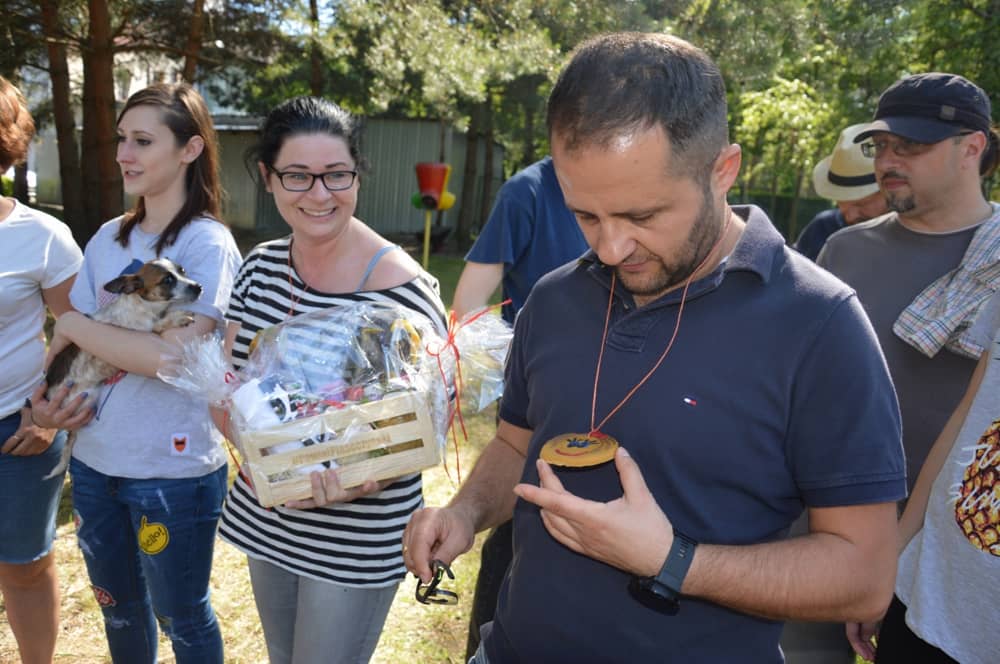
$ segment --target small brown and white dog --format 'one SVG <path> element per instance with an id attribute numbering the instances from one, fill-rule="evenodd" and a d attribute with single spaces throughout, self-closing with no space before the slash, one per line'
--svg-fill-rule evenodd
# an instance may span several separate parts
<path id="1" fill-rule="evenodd" d="M 157 258 L 142 265 L 136 273 L 117 277 L 103 286 L 105 291 L 120 295 L 91 316 L 93 320 L 133 330 L 160 333 L 167 329 L 187 326 L 195 319 L 190 312 L 172 308 L 172 305 L 194 302 L 201 296 L 202 288 L 198 283 L 187 277 L 180 266 L 165 258 Z M 59 387 L 68 383 L 72 384 L 66 401 L 85 391 L 93 394 L 98 387 L 115 376 L 120 370 L 70 342 L 55 355 L 46 372 L 47 389 L 46 398 L 50 398 Z M 69 463 L 76 432 L 70 432 L 58 465 L 44 478 L 48 479 L 63 472 Z"/>

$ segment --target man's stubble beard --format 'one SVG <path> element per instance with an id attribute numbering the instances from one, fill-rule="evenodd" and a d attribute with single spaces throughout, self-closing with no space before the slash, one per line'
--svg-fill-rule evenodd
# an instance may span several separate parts
<path id="1" fill-rule="evenodd" d="M 710 189 L 706 186 L 702 192 L 702 204 L 683 248 L 683 254 L 678 263 L 671 267 L 667 266 L 661 257 L 654 256 L 660 263 L 660 270 L 645 284 L 630 284 L 631 275 L 622 272 L 619 268 L 615 269 L 618 280 L 634 295 L 646 297 L 655 296 L 681 284 L 696 271 L 709 252 L 713 249 L 724 225 L 723 215 L 719 214 L 712 202 Z"/>

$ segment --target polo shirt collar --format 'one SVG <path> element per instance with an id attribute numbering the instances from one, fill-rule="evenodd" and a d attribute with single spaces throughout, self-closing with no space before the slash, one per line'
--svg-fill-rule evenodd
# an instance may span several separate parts
<path id="1" fill-rule="evenodd" d="M 764 284 L 770 281 L 785 247 L 784 239 L 761 208 L 755 205 L 733 205 L 730 209 L 746 222 L 744 232 L 732 252 L 718 268 L 708 275 L 691 284 L 688 297 L 693 297 L 718 287 L 727 273 L 742 271 L 755 273 Z M 591 248 L 579 260 L 589 274 L 609 289 L 611 269 L 600 261 L 595 252 Z M 680 299 L 682 289 L 676 289 L 646 307 L 674 303 Z M 632 303 L 632 296 L 623 289 L 616 288 L 616 297 L 624 299 L 628 304 Z"/>

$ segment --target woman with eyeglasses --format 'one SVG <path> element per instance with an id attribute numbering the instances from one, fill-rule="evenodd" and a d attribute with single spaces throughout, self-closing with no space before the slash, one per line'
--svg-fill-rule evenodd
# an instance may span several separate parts
<path id="1" fill-rule="evenodd" d="M 436 281 L 402 250 L 354 217 L 365 163 L 360 153 L 360 128 L 355 119 L 334 103 L 316 97 L 299 97 L 280 104 L 264 119 L 258 142 L 248 155 L 248 167 L 259 175 L 259 185 L 272 195 L 278 210 L 292 234 L 257 246 L 248 255 L 236 279 L 227 316 L 226 348 L 237 369 L 246 364 L 256 332 L 299 314 L 362 302 L 399 302 L 423 314 L 444 328 L 444 311 Z M 405 575 L 400 538 L 412 512 L 423 503 L 420 473 L 343 490 L 334 470 L 311 473 L 313 497 L 268 510 L 260 506 L 252 487 L 239 476 L 226 499 L 219 535 L 247 555 L 254 594 L 272 664 L 321 662 L 354 664 L 371 659 L 397 587 Z"/>

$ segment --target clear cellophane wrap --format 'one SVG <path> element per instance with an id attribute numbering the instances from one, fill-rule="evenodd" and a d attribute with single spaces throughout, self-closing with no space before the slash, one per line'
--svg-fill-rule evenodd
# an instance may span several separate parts
<path id="1" fill-rule="evenodd" d="M 447 434 L 455 414 L 458 385 L 465 385 L 466 402 L 481 408 L 497 398 L 502 390 L 503 362 L 510 339 L 510 328 L 493 313 L 483 314 L 466 324 L 454 324 L 444 339 L 425 316 L 396 304 L 360 303 L 300 315 L 258 332 L 245 365 L 238 372 L 229 367 L 217 336 L 187 342 L 159 371 L 161 380 L 200 396 L 228 413 L 227 437 L 238 447 L 262 505 L 267 506 L 310 496 L 308 473 L 334 467 L 344 488 L 415 472 L 439 463 Z"/>

